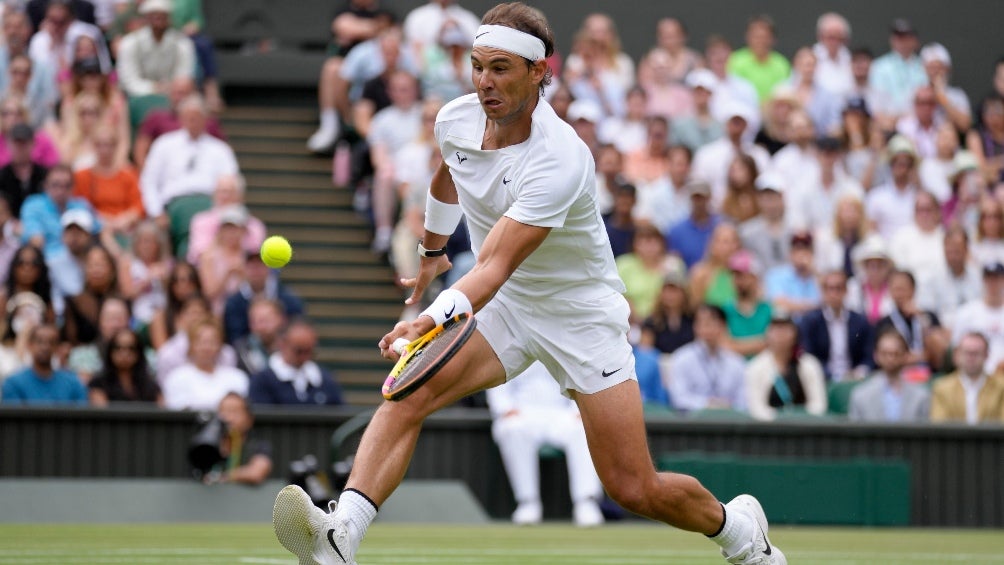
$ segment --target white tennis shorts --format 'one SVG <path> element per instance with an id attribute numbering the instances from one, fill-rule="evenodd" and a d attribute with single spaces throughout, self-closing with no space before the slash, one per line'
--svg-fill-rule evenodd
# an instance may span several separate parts
<path id="1" fill-rule="evenodd" d="M 558 383 L 566 397 L 570 389 L 587 395 L 598 392 L 627 380 L 637 380 L 633 353 L 627 337 L 630 308 L 625 298 L 612 290 L 595 299 L 571 300 L 558 298 L 534 299 L 506 294 L 503 289 L 477 315 L 477 330 L 485 337 L 505 368 L 507 380 L 519 375 L 535 360 L 541 361 Z"/>

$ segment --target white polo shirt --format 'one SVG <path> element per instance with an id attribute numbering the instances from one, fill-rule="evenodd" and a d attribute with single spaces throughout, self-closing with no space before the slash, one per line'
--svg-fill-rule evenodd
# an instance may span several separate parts
<path id="1" fill-rule="evenodd" d="M 557 116 L 546 100 L 540 99 L 533 113 L 530 137 L 522 143 L 496 150 L 481 150 L 487 118 L 475 93 L 455 99 L 442 108 L 437 118 L 435 134 L 459 195 L 459 201 L 467 219 L 473 251 L 477 254 L 493 226 L 504 216 L 527 225 L 552 228 L 545 240 L 516 270 L 502 288 L 506 293 L 531 298 L 567 296 L 583 299 L 624 292 L 625 288 L 617 273 L 611 248 L 597 204 L 595 166 L 590 152 L 571 127 Z"/>

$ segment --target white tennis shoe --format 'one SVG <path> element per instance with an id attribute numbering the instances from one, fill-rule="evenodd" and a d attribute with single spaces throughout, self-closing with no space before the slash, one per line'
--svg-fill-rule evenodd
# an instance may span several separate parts
<path id="1" fill-rule="evenodd" d="M 748 517 L 754 522 L 754 531 L 751 541 L 740 551 L 734 555 L 730 556 L 722 552 L 728 563 L 736 565 L 787 565 L 786 558 L 780 549 L 770 543 L 768 536 L 768 524 L 766 516 L 758 500 L 752 496 L 745 493 L 736 497 L 725 506 L 727 512 L 734 512 Z"/>
<path id="2" fill-rule="evenodd" d="M 277 496 L 273 511 L 273 524 L 276 536 L 281 545 L 298 557 L 300 565 L 356 565 L 347 519 L 335 515 L 334 501 L 329 503 L 329 513 L 324 512 L 315 506 L 304 490 L 294 484 L 283 488 Z"/>

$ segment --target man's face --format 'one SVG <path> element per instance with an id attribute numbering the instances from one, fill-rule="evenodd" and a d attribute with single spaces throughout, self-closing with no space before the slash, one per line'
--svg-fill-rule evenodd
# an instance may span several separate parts
<path id="1" fill-rule="evenodd" d="M 240 433 L 245 433 L 251 429 L 253 421 L 245 406 L 245 402 L 240 399 L 233 396 L 226 396 L 220 403 L 217 414 L 220 420 L 226 424 L 228 429 Z"/>
<path id="2" fill-rule="evenodd" d="M 968 254 L 966 239 L 958 235 L 948 235 L 944 240 L 944 253 L 946 262 L 953 271 L 959 272 L 964 270 L 966 261 Z"/>
<path id="3" fill-rule="evenodd" d="M 197 137 L 203 134 L 206 128 L 206 117 L 200 109 L 190 106 L 183 109 L 179 114 L 179 118 L 183 128 L 193 137 Z"/>
<path id="4" fill-rule="evenodd" d="M 914 96 L 914 112 L 918 120 L 921 124 L 926 126 L 933 123 L 934 115 L 937 105 L 937 101 L 933 90 L 929 88 L 919 88 Z"/>
<path id="5" fill-rule="evenodd" d="M 87 250 L 91 242 L 91 236 L 82 228 L 74 223 L 64 228 L 62 235 L 62 241 L 72 255 L 80 257 Z"/>
<path id="6" fill-rule="evenodd" d="M 762 215 L 769 220 L 778 220 L 784 217 L 785 209 L 783 195 L 775 190 L 762 190 L 757 192 L 757 201 Z"/>
<path id="7" fill-rule="evenodd" d="M 303 326 L 298 326 L 290 329 L 283 340 L 281 347 L 281 353 L 284 361 L 291 366 L 298 368 L 314 358 L 313 357 L 317 342 L 317 338 L 316 333 L 307 327 Z"/>
<path id="8" fill-rule="evenodd" d="M 890 37 L 890 48 L 905 58 L 910 56 L 916 51 L 918 43 L 916 35 L 908 33 L 906 34 L 893 33 Z"/>
<path id="9" fill-rule="evenodd" d="M 831 56 L 835 56 L 848 39 L 846 31 L 839 22 L 831 21 L 827 21 L 817 35 L 817 39 L 826 49 Z"/>
<path id="10" fill-rule="evenodd" d="M 59 170 L 50 173 L 45 181 L 45 190 L 47 195 L 60 207 L 65 206 L 69 199 L 73 186 L 73 180 L 69 173 Z"/>
<path id="11" fill-rule="evenodd" d="M 28 140 L 15 140 L 9 143 L 11 154 L 11 162 L 17 164 L 26 164 L 31 161 L 31 156 L 34 146 L 34 141 L 30 139 Z"/>
<path id="12" fill-rule="evenodd" d="M 747 125 L 746 121 L 743 117 L 733 116 L 726 123 L 726 131 L 730 139 L 737 140 L 741 138 L 746 129 Z"/>
<path id="13" fill-rule="evenodd" d="M 525 59 L 498 49 L 483 47 L 475 47 L 472 53 L 472 81 L 478 95 L 479 100 L 488 118 L 501 124 L 511 123 L 522 115 L 530 103 L 539 96 L 539 84 L 543 77 L 546 69 L 546 64 L 541 61 L 528 68 Z"/>
<path id="14" fill-rule="evenodd" d="M 767 52 L 772 49 L 774 42 L 774 35 L 770 28 L 765 24 L 761 23 L 754 23 L 748 27 L 746 35 L 746 41 L 751 50 L 757 53 Z"/>
<path id="15" fill-rule="evenodd" d="M 851 66 L 852 74 L 856 82 L 862 82 L 867 80 L 869 76 L 872 59 L 869 56 L 862 54 L 853 56 Z"/>
<path id="16" fill-rule="evenodd" d="M 796 271 L 802 274 L 811 273 L 813 267 L 814 255 L 812 248 L 807 247 L 803 245 L 792 246 L 790 253 L 790 260 Z"/>
<path id="17" fill-rule="evenodd" d="M 821 286 L 823 301 L 825 305 L 834 310 L 838 311 L 842 309 L 846 295 L 846 280 L 844 276 L 839 274 L 828 274 L 823 279 Z"/>
<path id="18" fill-rule="evenodd" d="M 12 51 L 22 51 L 26 48 L 31 35 L 30 30 L 26 16 L 20 13 L 14 12 L 5 15 L 3 21 L 3 33 L 9 49 Z"/>
<path id="19" fill-rule="evenodd" d="M 46 13 L 46 20 L 49 24 L 49 28 L 53 37 L 60 41 L 62 41 L 72 21 L 72 15 L 66 5 L 55 4 L 50 6 Z"/>
<path id="20" fill-rule="evenodd" d="M 418 98 L 418 88 L 415 79 L 403 73 L 395 73 L 391 78 L 388 89 L 388 95 L 393 104 L 400 108 L 410 108 L 415 104 Z"/>
<path id="21" fill-rule="evenodd" d="M 668 169 L 670 177 L 678 187 L 690 176 L 691 164 L 690 158 L 685 151 L 678 149 L 670 150 L 669 157 Z"/>
<path id="22" fill-rule="evenodd" d="M 906 351 L 899 339 L 894 336 L 883 336 L 878 342 L 875 347 L 874 356 L 876 364 L 881 370 L 890 375 L 895 375 L 899 373 L 905 365 Z"/>
<path id="23" fill-rule="evenodd" d="M 152 31 L 157 34 L 160 34 L 166 31 L 170 26 L 170 14 L 166 12 L 156 11 L 148 14 L 147 19 Z"/>
<path id="24" fill-rule="evenodd" d="M 751 296 L 756 292 L 758 285 L 758 281 L 757 276 L 749 272 L 741 271 L 733 271 L 734 286 L 738 295 L 745 298 Z"/>
<path id="25" fill-rule="evenodd" d="M 256 291 L 260 291 L 265 288 L 266 283 L 270 273 L 270 269 L 263 263 L 257 253 L 253 253 L 248 255 L 247 261 L 245 267 L 245 274 L 248 284 Z"/>
<path id="26" fill-rule="evenodd" d="M 51 360 L 56 347 L 58 344 L 58 334 L 55 328 L 46 326 L 37 329 L 30 341 L 29 348 L 32 358 L 35 364 L 46 367 L 51 366 Z"/>
<path id="27" fill-rule="evenodd" d="M 975 337 L 969 336 L 965 336 L 959 343 L 955 351 L 954 361 L 962 373 L 966 375 L 975 377 L 982 374 L 988 355 L 987 349 L 983 341 Z"/>
<path id="28" fill-rule="evenodd" d="M 725 325 L 717 318 L 712 314 L 705 310 L 701 309 L 696 313 L 694 324 L 694 331 L 697 338 L 709 344 L 717 346 L 724 335 L 725 331 Z"/>
<path id="29" fill-rule="evenodd" d="M 906 153 L 895 155 L 890 161 L 890 166 L 893 178 L 896 183 L 900 185 L 904 185 L 910 182 L 914 166 L 914 158 Z"/>
<path id="30" fill-rule="evenodd" d="M 914 289 L 908 278 L 898 274 L 890 278 L 889 285 L 889 293 L 895 304 L 901 308 L 908 304 L 914 298 Z"/>
<path id="31" fill-rule="evenodd" d="M 983 276 L 984 292 L 987 299 L 993 302 L 1000 303 L 1004 298 L 1004 275 L 994 274 L 986 274 Z"/>
<path id="32" fill-rule="evenodd" d="M 276 336 L 283 322 L 282 315 L 277 311 L 273 305 L 265 303 L 256 303 L 249 313 L 249 326 L 252 334 L 256 335 L 264 341 L 269 343 Z"/>
<path id="33" fill-rule="evenodd" d="M 709 70 L 710 70 L 718 76 L 722 76 L 726 74 L 727 64 L 728 59 L 731 54 L 731 50 L 724 45 L 718 45 L 707 49 L 705 55 Z"/>

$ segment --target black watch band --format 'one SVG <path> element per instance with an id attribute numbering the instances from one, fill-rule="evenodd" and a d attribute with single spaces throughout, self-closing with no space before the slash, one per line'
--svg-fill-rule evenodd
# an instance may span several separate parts
<path id="1" fill-rule="evenodd" d="M 447 251 L 446 247 L 441 249 L 437 249 L 431 250 L 424 247 L 422 241 L 419 241 L 417 248 L 417 252 L 419 256 L 424 257 L 430 258 L 437 257 L 445 255 Z"/>

